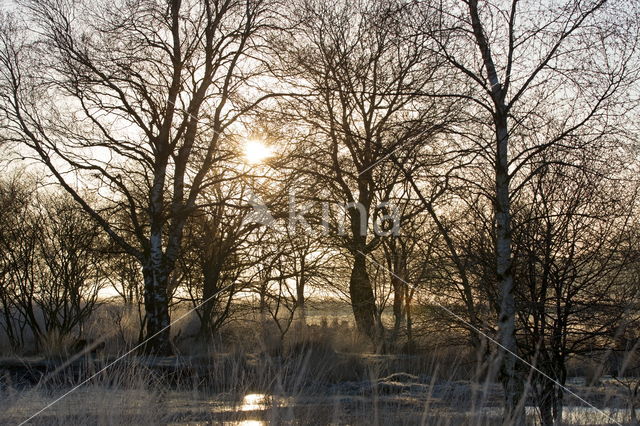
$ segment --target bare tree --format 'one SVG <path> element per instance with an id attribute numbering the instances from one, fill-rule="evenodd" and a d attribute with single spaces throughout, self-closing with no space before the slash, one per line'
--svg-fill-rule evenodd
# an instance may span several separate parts
<path id="1" fill-rule="evenodd" d="M 519 423 L 523 422 L 523 380 L 517 375 L 515 355 L 517 351 L 515 333 L 516 306 L 512 246 L 511 201 L 522 185 L 540 170 L 531 166 L 531 159 L 551 146 L 584 149 L 588 144 L 612 130 L 611 123 L 627 109 L 625 89 L 634 78 L 635 70 L 631 64 L 635 49 L 637 30 L 637 10 L 628 18 L 622 12 L 622 3 L 599 0 L 582 2 L 572 0 L 543 6 L 525 1 L 498 2 L 469 0 L 464 2 L 443 2 L 437 5 L 426 5 L 427 13 L 438 13 L 442 18 L 442 27 L 431 34 L 440 46 L 433 52 L 447 61 L 452 67 L 450 96 L 468 100 L 470 117 L 478 123 L 475 138 L 467 131 L 466 135 L 472 145 L 470 151 L 487 165 L 487 169 L 479 171 L 483 179 L 468 179 L 468 183 L 489 197 L 493 206 L 495 269 L 496 284 L 500 290 L 498 319 L 502 358 L 501 376 L 504 384 L 506 403 L 505 417 Z M 493 185 L 491 192 L 481 185 L 489 182 Z M 579 141 L 574 137 L 583 133 L 589 136 Z"/>
<path id="2" fill-rule="evenodd" d="M 632 227 L 638 189 L 632 181 L 624 180 L 624 187 L 612 178 L 624 168 L 604 152 L 591 162 L 581 153 L 581 167 L 555 164 L 548 160 L 551 152 L 547 152 L 544 160 L 548 165 L 531 179 L 514 204 L 514 271 L 519 283 L 515 293 L 519 307 L 517 315 L 517 340 L 521 355 L 547 376 L 534 375 L 533 391 L 544 425 L 562 423 L 564 385 L 567 378 L 567 360 L 573 356 L 601 351 L 614 345 L 617 336 L 627 328 L 633 328 L 638 319 L 634 313 L 628 313 L 626 301 L 634 299 L 637 290 L 626 272 L 635 260 L 634 247 L 637 243 Z M 578 163 L 565 156 L 563 160 L 569 163 Z"/>
<path id="3" fill-rule="evenodd" d="M 2 250 L 0 276 L 1 283 L 0 290 L 0 300 L 2 312 L 1 324 L 11 346 L 15 350 L 25 345 L 24 331 L 27 324 L 16 304 L 22 283 L 30 282 L 30 272 L 34 257 L 36 242 L 36 234 L 30 229 L 33 222 L 25 220 L 30 216 L 33 194 L 26 185 L 15 176 L 11 179 L 7 179 L 0 182 L 1 212 L 3 220 L 0 229 L 0 246 Z"/>
<path id="4" fill-rule="evenodd" d="M 379 203 L 385 201 L 400 174 L 387 160 L 391 152 L 416 139 L 425 140 L 440 128 L 442 120 L 433 104 L 418 103 L 416 94 L 434 80 L 434 69 L 426 65 L 426 37 L 408 31 L 404 21 L 414 16 L 402 2 L 385 1 L 332 4 L 306 2 L 294 16 L 300 23 L 287 39 L 288 47 L 280 49 L 281 62 L 285 63 L 286 80 L 298 95 L 282 105 L 283 113 L 308 131 L 297 149 L 300 160 L 292 162 L 289 167 L 322 184 L 304 195 L 310 199 L 328 201 L 335 210 L 347 206 L 347 230 L 340 240 L 340 246 L 349 251 L 352 261 L 349 291 L 354 317 L 358 328 L 377 343 L 382 335 L 376 317 L 376 304 L 372 284 L 367 268 L 367 257 L 380 243 L 380 237 L 372 232 L 373 219 L 380 214 Z"/>
<path id="5" fill-rule="evenodd" d="M 18 12 L 28 21 L 21 26 L 14 20 L 4 19 L 0 38 L 0 61 L 2 65 L 1 116 L 7 122 L 5 138 L 28 145 L 60 184 L 123 250 L 138 260 L 142 266 L 148 344 L 146 350 L 165 354 L 171 351 L 169 337 L 169 277 L 179 257 L 185 223 L 196 209 L 199 194 L 216 180 L 209 172 L 219 159 L 219 149 L 236 121 L 253 108 L 263 98 L 247 98 L 246 84 L 259 70 L 258 37 L 269 21 L 268 3 L 263 1 L 174 0 L 167 3 L 140 1 L 104 1 L 89 3 L 50 1 L 24 1 Z M 83 196 L 79 188 L 95 188 L 106 202 L 97 206 Z M 131 242 L 122 234 L 121 229 L 132 229 L 135 238 Z M 125 215 L 127 224 L 116 222 Z"/>
<path id="6" fill-rule="evenodd" d="M 220 185 L 209 187 L 203 195 L 203 202 L 197 213 L 192 217 L 187 227 L 185 239 L 186 246 L 184 255 L 179 264 L 181 286 L 186 289 L 192 304 L 198 307 L 196 311 L 201 321 L 200 334 L 207 340 L 228 320 L 233 312 L 234 296 L 245 288 L 240 279 L 244 271 L 251 268 L 252 258 L 246 254 L 251 248 L 250 241 L 259 224 L 249 222 L 250 207 L 244 203 L 249 188 L 239 179 L 226 181 L 224 188 Z"/>
<path id="7" fill-rule="evenodd" d="M 102 234 L 95 223 L 77 205 L 66 193 L 55 193 L 51 195 L 46 194 L 38 203 L 43 206 L 42 211 L 36 213 L 34 219 L 38 225 L 37 246 L 41 264 L 41 275 L 35 299 L 35 303 L 42 316 L 46 333 L 55 332 L 59 335 L 68 335 L 75 330 L 81 335 L 84 323 L 92 314 L 100 303 L 98 296 L 105 283 L 102 272 L 104 241 Z"/>
<path id="8" fill-rule="evenodd" d="M 102 251 L 104 243 L 97 225 L 64 193 L 34 193 L 34 187 L 14 183 L 3 184 L 5 208 L 3 218 L 5 226 L 0 235 L 0 243 L 2 247 L 2 280 L 4 284 L 0 297 L 3 314 L 3 326 L 14 349 L 26 345 L 24 330 L 29 329 L 39 347 L 50 337 L 60 338 L 75 333 L 82 334 L 82 326 L 99 305 L 98 293 L 104 285 L 101 264 L 103 260 Z"/>

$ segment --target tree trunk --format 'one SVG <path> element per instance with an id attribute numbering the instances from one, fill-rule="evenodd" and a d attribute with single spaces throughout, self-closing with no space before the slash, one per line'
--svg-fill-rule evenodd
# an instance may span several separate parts
<path id="1" fill-rule="evenodd" d="M 403 324 L 405 317 L 405 305 L 406 269 L 406 257 L 403 248 L 401 244 L 397 244 L 396 249 L 391 255 L 392 257 L 392 267 L 391 282 L 393 289 L 393 295 L 394 299 L 393 304 L 394 323 L 393 336 L 394 341 L 397 339 Z"/>
<path id="2" fill-rule="evenodd" d="M 555 386 L 546 378 L 541 378 L 542 383 L 540 383 L 537 398 L 538 399 L 537 403 L 540 414 L 541 424 L 544 426 L 554 426 L 555 392 Z"/>
<path id="3" fill-rule="evenodd" d="M 267 302 L 266 298 L 267 288 L 267 284 L 265 280 L 260 284 L 259 291 L 259 308 L 260 320 L 263 331 L 265 325 L 267 321 Z"/>
<path id="4" fill-rule="evenodd" d="M 413 338 L 413 324 L 411 306 L 412 298 L 412 294 L 409 289 L 409 286 L 405 285 L 404 287 L 405 291 L 406 319 L 407 341 L 405 352 L 414 354 L 415 350 Z"/>
<path id="5" fill-rule="evenodd" d="M 554 425 L 561 425 L 563 421 L 564 396 L 564 391 L 562 387 L 558 386 L 555 390 L 554 407 Z M 563 380 L 562 385 L 564 386 L 567 380 Z M 565 379 L 566 379 L 566 370 L 565 372 Z"/>
<path id="6" fill-rule="evenodd" d="M 212 316 L 215 303 L 213 299 L 218 289 L 218 283 L 220 275 L 220 268 L 218 264 L 214 264 L 205 266 L 203 275 L 204 281 L 203 286 L 201 326 L 200 333 L 206 341 L 210 341 L 213 332 L 212 325 Z"/>
<path id="7" fill-rule="evenodd" d="M 640 423 L 638 419 L 636 411 L 638 408 L 638 401 L 640 386 L 640 381 L 637 381 L 635 385 L 631 390 L 630 395 L 630 422 L 631 426 L 638 426 Z"/>
<path id="8" fill-rule="evenodd" d="M 350 279 L 350 297 L 355 320 L 358 329 L 374 341 L 374 345 L 377 340 L 375 306 L 375 299 L 369 276 L 366 267 L 366 259 L 363 251 L 358 250 L 354 254 L 354 262 Z"/>
<path id="9" fill-rule="evenodd" d="M 144 352 L 157 355 L 170 355 L 172 352 L 170 341 L 170 321 L 168 305 L 168 296 L 167 291 L 169 279 L 169 274 L 165 268 L 151 258 L 143 268 L 143 273 L 145 288 L 145 293 L 146 333 L 147 342 L 144 347 Z"/>
<path id="10" fill-rule="evenodd" d="M 296 301 L 297 307 L 296 307 L 298 318 L 298 322 L 300 326 L 306 326 L 306 316 L 305 291 L 306 279 L 304 275 L 305 273 L 304 268 L 301 268 L 301 274 L 300 279 L 296 288 Z"/>
<path id="11" fill-rule="evenodd" d="M 406 303 L 405 296 L 407 286 L 404 278 L 406 275 L 406 267 L 403 254 L 397 254 L 393 266 L 394 271 L 391 275 L 391 282 L 393 289 L 393 303 L 394 327 L 390 341 L 392 346 L 396 346 L 404 322 L 406 318 L 405 313 L 405 307 Z"/>
<path id="12" fill-rule="evenodd" d="M 14 351 L 19 347 L 15 332 L 14 331 L 13 320 L 10 314 L 10 309 L 13 309 L 7 305 L 3 305 L 2 310 L 5 318 L 4 319 L 5 324 L 4 329 L 10 344 L 10 346 Z"/>
<path id="13" fill-rule="evenodd" d="M 495 109 L 493 113 L 496 143 L 495 160 L 495 242 L 497 283 L 500 289 L 499 338 L 501 345 L 501 378 L 505 394 L 505 422 L 512 422 L 516 424 L 524 424 L 525 419 L 522 401 L 524 389 L 516 368 L 517 357 L 517 349 L 515 335 L 515 312 L 514 283 L 512 267 L 512 253 L 510 199 L 509 153 L 508 108 L 505 102 L 507 91 L 500 80 L 493 58 L 489 42 L 486 37 L 480 17 L 477 0 L 469 0 L 468 4 L 473 32 L 482 58 Z"/>
<path id="14" fill-rule="evenodd" d="M 540 378 L 544 382 L 540 384 L 539 391 L 537 395 L 537 405 L 540 412 L 541 424 L 545 426 L 552 426 L 562 424 L 563 404 L 563 389 L 555 383 L 546 378 Z M 564 387 L 564 380 L 560 378 L 558 380 Z"/>
<path id="15" fill-rule="evenodd" d="M 515 311 L 514 284 L 512 266 L 510 198 L 509 186 L 510 178 L 508 171 L 508 133 L 505 113 L 496 116 L 496 130 L 497 144 L 495 174 L 496 197 L 495 204 L 495 216 L 496 234 L 495 243 L 497 280 L 500 291 L 500 302 L 499 324 L 500 342 L 502 346 L 502 379 L 505 396 L 505 419 L 510 419 L 516 424 L 524 424 L 524 412 L 522 404 L 523 388 L 517 369 L 517 349 L 515 331 Z"/>
<path id="16" fill-rule="evenodd" d="M 377 351 L 381 331 L 377 323 L 375 298 L 367 268 L 367 261 L 366 257 L 369 252 L 367 245 L 367 231 L 368 213 L 371 202 L 369 198 L 369 189 L 362 175 L 358 184 L 359 192 L 358 202 L 351 206 L 349 214 L 353 246 L 352 251 L 354 259 L 350 281 L 350 297 L 355 320 L 358 330 L 368 336 L 372 340 Z"/>
<path id="17" fill-rule="evenodd" d="M 392 277 L 393 295 L 394 299 L 393 303 L 394 325 L 393 335 L 395 339 L 399 334 L 401 328 L 405 317 L 404 312 L 404 307 L 405 303 L 404 298 L 405 291 L 404 289 L 405 285 L 403 281 L 394 275 Z"/>

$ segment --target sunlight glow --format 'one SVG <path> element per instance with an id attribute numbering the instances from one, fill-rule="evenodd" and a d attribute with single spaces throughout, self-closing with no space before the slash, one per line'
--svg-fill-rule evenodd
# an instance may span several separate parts
<path id="1" fill-rule="evenodd" d="M 267 145 L 263 142 L 258 140 L 249 140 L 245 143 L 244 150 L 244 154 L 246 161 L 250 164 L 257 164 L 262 162 L 273 155 L 273 149 Z"/>
<path id="2" fill-rule="evenodd" d="M 246 394 L 243 399 L 242 406 L 240 407 L 240 411 L 252 411 L 259 410 L 265 408 L 267 401 L 267 396 L 264 394 Z"/>

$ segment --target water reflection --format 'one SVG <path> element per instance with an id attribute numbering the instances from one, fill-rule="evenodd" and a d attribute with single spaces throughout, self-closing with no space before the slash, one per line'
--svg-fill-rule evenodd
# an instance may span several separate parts
<path id="1" fill-rule="evenodd" d="M 239 411 L 248 411 L 261 410 L 266 408 L 268 402 L 267 399 L 267 395 L 263 394 L 248 394 L 244 396 L 241 406 L 240 405 Z"/>
<path id="2" fill-rule="evenodd" d="M 418 398 L 409 398 L 405 395 L 387 395 L 376 399 L 351 395 L 340 395 L 338 399 L 325 396 L 314 396 L 296 397 L 258 393 L 250 393 L 243 395 L 238 395 L 233 400 L 221 399 L 210 401 L 203 416 L 212 418 L 208 423 L 176 423 L 172 426 L 202 425 L 214 423 L 229 426 L 265 426 L 273 422 L 278 423 L 291 421 L 303 424 L 308 420 L 335 419 L 340 423 L 353 424 L 370 424 L 372 411 L 377 410 L 383 418 L 382 425 L 389 422 L 410 423 L 417 418 L 423 417 L 427 423 L 462 424 L 477 424 L 498 423 L 502 415 L 502 408 L 498 406 L 469 409 L 464 407 L 446 406 L 429 407 L 425 413 L 425 402 Z M 563 416 L 563 424 L 572 425 L 599 424 L 629 424 L 630 410 L 623 408 L 605 408 L 601 409 L 581 406 L 565 406 Z M 537 424 L 539 415 L 535 407 L 527 406 L 526 412 L 529 422 Z M 176 404 L 176 407 L 186 411 L 196 402 L 190 399 L 184 405 Z M 295 418 L 295 409 L 306 414 L 300 419 Z M 204 408 L 203 404 L 197 400 L 197 407 Z M 193 409 L 188 411 L 193 415 Z"/>

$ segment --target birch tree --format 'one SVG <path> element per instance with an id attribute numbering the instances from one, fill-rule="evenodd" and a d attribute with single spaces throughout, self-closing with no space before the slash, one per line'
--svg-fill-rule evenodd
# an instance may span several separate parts
<path id="1" fill-rule="evenodd" d="M 498 329 L 502 352 L 501 375 L 505 392 L 506 420 L 523 423 L 523 382 L 516 370 L 515 322 L 517 307 L 515 302 L 512 245 L 511 202 L 520 187 L 541 169 L 530 160 L 551 146 L 561 146 L 565 149 L 587 149 L 590 142 L 606 136 L 614 127 L 615 118 L 621 118 L 628 107 L 628 88 L 636 74 L 633 63 L 638 29 L 636 4 L 602 0 L 543 3 L 523 0 L 501 1 L 466 0 L 425 5 L 427 13 L 442 16 L 441 28 L 431 34 L 438 43 L 437 53 L 451 65 L 450 96 L 468 101 L 470 122 L 477 122 L 476 137 L 470 138 L 469 150 L 487 167 L 478 169 L 482 179 L 468 179 L 468 183 L 487 195 L 492 202 L 496 284 L 499 290 Z M 482 186 L 490 180 L 492 187 Z M 578 140 L 577 135 L 587 136 Z"/>

